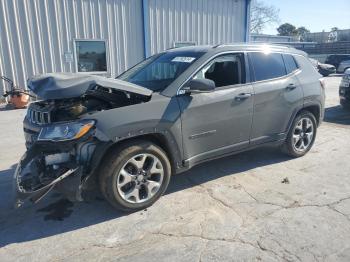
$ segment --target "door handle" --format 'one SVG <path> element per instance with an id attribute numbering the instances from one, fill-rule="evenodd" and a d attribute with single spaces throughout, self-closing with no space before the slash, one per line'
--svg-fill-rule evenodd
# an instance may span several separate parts
<path id="1" fill-rule="evenodd" d="M 240 94 L 235 97 L 236 102 L 237 101 L 241 101 L 247 99 L 253 95 L 250 93 L 242 93 Z"/>
<path id="2" fill-rule="evenodd" d="M 297 86 L 294 84 L 293 83 L 289 84 L 286 88 L 286 90 L 290 91 L 296 89 Z"/>

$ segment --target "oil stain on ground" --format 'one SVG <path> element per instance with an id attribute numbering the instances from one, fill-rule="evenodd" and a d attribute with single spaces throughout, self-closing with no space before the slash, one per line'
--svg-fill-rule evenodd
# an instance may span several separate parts
<path id="1" fill-rule="evenodd" d="M 44 220 L 47 221 L 47 220 L 62 221 L 71 215 L 73 211 L 71 208 L 73 207 L 73 202 L 70 201 L 66 199 L 61 199 L 49 205 L 48 206 L 37 210 L 37 212 L 40 212 L 49 213 L 44 216 Z"/>

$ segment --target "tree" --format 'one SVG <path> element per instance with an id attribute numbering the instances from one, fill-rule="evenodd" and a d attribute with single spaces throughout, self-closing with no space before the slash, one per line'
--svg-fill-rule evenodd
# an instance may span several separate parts
<path id="1" fill-rule="evenodd" d="M 303 26 L 296 29 L 297 34 L 300 38 L 300 41 L 304 41 L 306 40 L 306 36 L 308 32 L 309 33 L 311 32 Z"/>
<path id="2" fill-rule="evenodd" d="M 337 27 L 332 27 L 331 30 L 332 32 L 337 31 L 340 29 Z"/>
<path id="3" fill-rule="evenodd" d="M 271 5 L 265 4 L 265 3 L 258 0 L 253 0 L 251 4 L 250 17 L 250 31 L 253 33 L 261 33 L 264 28 L 268 25 L 273 24 L 278 24 L 280 20 L 279 17 L 279 9 Z"/>
<path id="4" fill-rule="evenodd" d="M 291 24 L 287 23 L 283 23 L 285 24 L 280 25 L 277 29 L 279 35 L 282 36 L 293 36 L 297 35 L 297 30 L 295 26 Z"/>

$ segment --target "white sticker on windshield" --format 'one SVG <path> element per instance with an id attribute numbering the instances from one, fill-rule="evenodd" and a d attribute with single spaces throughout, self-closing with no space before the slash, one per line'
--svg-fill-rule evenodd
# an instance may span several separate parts
<path id="1" fill-rule="evenodd" d="M 172 59 L 172 62 L 176 62 L 189 63 L 193 62 L 195 59 L 194 57 L 176 57 Z"/>

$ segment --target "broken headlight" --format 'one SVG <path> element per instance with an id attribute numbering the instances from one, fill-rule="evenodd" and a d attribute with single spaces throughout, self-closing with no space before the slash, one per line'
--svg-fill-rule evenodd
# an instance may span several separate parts
<path id="1" fill-rule="evenodd" d="M 40 141 L 61 141 L 72 140 L 77 139 L 83 136 L 94 126 L 95 122 L 96 121 L 90 120 L 81 120 L 83 121 L 75 122 L 70 122 L 58 124 L 47 126 L 42 128 L 38 137 L 39 142 Z"/>

